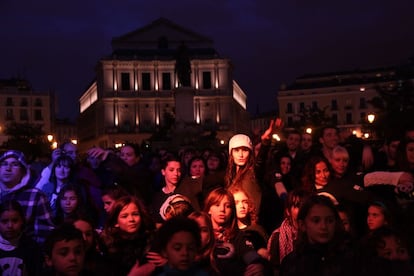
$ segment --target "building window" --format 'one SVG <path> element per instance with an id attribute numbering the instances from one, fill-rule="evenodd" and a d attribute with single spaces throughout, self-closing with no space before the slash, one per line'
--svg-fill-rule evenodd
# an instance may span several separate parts
<path id="1" fill-rule="evenodd" d="M 288 123 L 287 121 L 288 125 L 288 126 L 292 126 L 293 124 L 293 118 L 291 117 L 286 118 L 288 119 Z"/>
<path id="2" fill-rule="evenodd" d="M 318 108 L 318 103 L 315 101 L 313 101 L 312 104 L 312 108 L 313 110 L 317 110 Z"/>
<path id="3" fill-rule="evenodd" d="M 346 113 L 346 124 L 352 124 L 353 123 L 352 118 L 352 113 Z"/>
<path id="4" fill-rule="evenodd" d="M 299 108 L 300 112 L 304 112 L 305 110 L 305 103 L 304 102 L 300 102 Z"/>
<path id="5" fill-rule="evenodd" d="M 364 98 L 360 98 L 360 107 L 358 108 L 363 109 L 367 108 L 366 99 Z"/>
<path id="6" fill-rule="evenodd" d="M 360 114 L 360 118 L 361 122 L 365 122 L 366 118 L 366 113 L 365 112 L 361 112 Z"/>
<path id="7" fill-rule="evenodd" d="M 39 106 L 38 107 L 42 106 L 42 100 L 40 98 L 36 98 L 35 101 L 35 106 Z"/>
<path id="8" fill-rule="evenodd" d="M 142 73 L 142 90 L 146 90 L 147 91 L 151 90 L 151 74 L 149 73 Z"/>
<path id="9" fill-rule="evenodd" d="M 292 103 L 287 103 L 287 111 L 285 112 L 289 113 L 293 113 L 293 107 Z"/>
<path id="10" fill-rule="evenodd" d="M 171 90 L 171 74 L 169 73 L 162 73 L 162 90 Z"/>
<path id="11" fill-rule="evenodd" d="M 334 113 L 336 114 L 332 114 L 332 123 L 335 125 L 339 124 L 338 123 L 338 114 Z"/>
<path id="12" fill-rule="evenodd" d="M 34 111 L 34 120 L 38 121 L 42 121 L 43 120 L 42 111 L 43 110 L 37 109 L 35 110 Z"/>
<path id="13" fill-rule="evenodd" d="M 131 89 L 130 80 L 130 74 L 128 73 L 121 73 L 121 90 L 122 90 L 126 91 Z"/>
<path id="14" fill-rule="evenodd" d="M 21 101 L 20 106 L 28 106 L 28 102 L 27 98 L 22 98 Z"/>
<path id="15" fill-rule="evenodd" d="M 6 109 L 6 120 L 14 120 L 13 109 Z"/>
<path id="16" fill-rule="evenodd" d="M 212 87 L 211 72 L 204 72 L 202 73 L 203 79 L 203 89 L 211 89 Z"/>
<path id="17" fill-rule="evenodd" d="M 20 120 L 24 120 L 24 121 L 29 119 L 28 112 L 28 110 L 26 109 L 21 109 L 20 112 Z"/>
<path id="18" fill-rule="evenodd" d="M 6 106 L 13 106 L 13 99 L 10 97 L 9 96 L 6 100 Z"/>
<path id="19" fill-rule="evenodd" d="M 332 99 L 334 100 L 331 100 L 331 110 L 338 110 L 337 100 L 336 99 Z"/>

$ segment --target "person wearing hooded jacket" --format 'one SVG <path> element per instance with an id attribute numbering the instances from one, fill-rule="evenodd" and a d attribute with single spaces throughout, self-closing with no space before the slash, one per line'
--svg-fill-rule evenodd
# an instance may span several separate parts
<path id="1" fill-rule="evenodd" d="M 25 156 L 22 152 L 15 150 L 8 150 L 0 156 L 0 201 L 2 202 L 13 199 L 19 202 L 24 210 L 26 221 L 26 235 L 32 238 L 41 245 L 47 236 L 54 227 L 52 220 L 51 210 L 47 199 L 44 193 L 31 186 L 31 172 L 29 167 L 25 160 Z"/>

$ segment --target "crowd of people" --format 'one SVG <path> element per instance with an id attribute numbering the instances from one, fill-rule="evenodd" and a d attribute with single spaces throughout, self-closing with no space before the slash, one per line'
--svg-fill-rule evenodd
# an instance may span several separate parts
<path id="1" fill-rule="evenodd" d="M 52 152 L 49 162 L 28 161 L 23 152 L 11 148 L 0 155 L 0 275 L 283 275 L 414 275 L 413 251 L 414 247 L 414 130 L 387 138 L 379 147 L 341 132 L 334 126 L 325 126 L 316 133 L 312 134 L 284 128 L 280 119 L 271 120 L 268 128 L 255 140 L 244 134 L 235 134 L 228 142 L 228 149 L 185 147 L 176 152 L 164 148 L 143 152 L 138 145 L 128 143 L 117 149 L 93 147 L 83 154 L 78 153 L 77 146 L 71 142 L 64 143 Z M 271 137 L 275 133 L 286 133 L 286 139 L 280 142 Z"/>

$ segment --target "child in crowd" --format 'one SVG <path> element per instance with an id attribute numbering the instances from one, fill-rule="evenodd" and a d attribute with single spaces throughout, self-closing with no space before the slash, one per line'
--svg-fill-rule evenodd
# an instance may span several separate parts
<path id="1" fill-rule="evenodd" d="M 124 196 L 128 195 L 127 191 L 123 188 L 118 185 L 114 185 L 106 188 L 102 191 L 102 196 L 101 194 L 102 201 L 104 205 L 104 210 L 106 214 L 109 214 L 116 200 Z"/>
<path id="2" fill-rule="evenodd" d="M 76 185 L 69 184 L 62 187 L 59 193 L 57 200 L 57 204 L 56 215 L 53 222 L 57 225 L 59 225 L 65 222 L 69 222 L 85 214 L 82 198 L 80 190 Z"/>
<path id="3" fill-rule="evenodd" d="M 380 274 L 383 275 L 408 275 L 414 275 L 414 267 L 411 261 L 411 256 L 406 238 L 398 231 L 386 226 L 384 226 L 373 231 L 369 237 L 366 250 L 367 248 L 370 257 L 377 258 L 375 262 L 373 262 L 379 271 L 376 275 Z"/>
<path id="4" fill-rule="evenodd" d="M 164 221 L 176 216 L 187 216 L 193 212 L 194 210 L 193 206 L 191 204 L 190 200 L 186 197 L 180 194 L 174 194 L 166 199 L 166 200 L 162 205 L 160 209 L 160 215 Z"/>
<path id="5" fill-rule="evenodd" d="M 257 251 L 259 255 L 266 259 L 268 259 L 269 254 L 266 247 L 268 236 L 265 229 L 258 223 L 258 219 L 254 205 L 248 195 L 244 190 L 240 188 L 234 187 L 230 191 L 233 195 L 236 206 L 236 210 L 237 224 L 239 230 L 244 232 L 250 241 L 252 241 L 254 247 Z"/>
<path id="6" fill-rule="evenodd" d="M 87 271 L 84 269 L 85 249 L 85 245 L 83 240 L 81 231 L 70 224 L 65 223 L 54 229 L 50 235 L 47 238 L 44 245 L 45 247 L 45 262 L 50 270 L 46 271 L 43 275 L 57 276 L 60 275 L 72 275 L 76 276 L 85 275 L 93 275 L 92 273 Z"/>
<path id="7" fill-rule="evenodd" d="M 25 218 L 23 210 L 20 204 L 14 200 L 3 202 L 0 206 L 0 275 L 13 275 L 17 276 L 30 275 L 40 275 L 43 261 L 40 248 L 37 243 L 25 235 L 23 231 L 25 224 Z"/>
<path id="8" fill-rule="evenodd" d="M 154 225 L 143 204 L 139 199 L 134 196 L 125 196 L 118 199 L 115 203 L 107 219 L 105 227 L 101 235 L 102 240 L 104 244 L 103 252 L 105 253 L 105 258 L 108 262 L 108 266 L 112 268 L 112 275 L 126 275 L 137 262 L 142 263 L 151 241 Z"/>
<path id="9" fill-rule="evenodd" d="M 89 271 L 97 275 L 103 275 L 108 271 L 103 259 L 102 253 L 100 249 L 101 245 L 98 234 L 94 229 L 93 224 L 91 220 L 85 217 L 80 217 L 72 222 L 72 223 L 80 232 L 81 230 L 85 245 L 85 268 Z"/>
<path id="10" fill-rule="evenodd" d="M 356 275 L 362 271 L 360 263 L 351 248 L 346 246 L 343 227 L 337 211 L 331 200 L 324 196 L 314 195 L 307 199 L 300 208 L 297 219 L 299 228 L 297 244 L 294 250 L 282 260 L 280 271 L 280 275 L 287 275 L 291 276 L 298 275 L 329 275 Z"/>
<path id="11" fill-rule="evenodd" d="M 201 211 L 199 212 L 197 211 L 192 213 L 187 217 L 193 220 L 199 225 L 201 237 L 201 247 L 196 257 L 196 259 L 200 266 L 201 267 L 208 271 L 212 271 L 217 270 L 215 265 L 213 252 L 215 244 L 215 240 L 213 228 L 209 215 L 206 213 Z"/>
<path id="12" fill-rule="evenodd" d="M 367 219 L 367 224 L 369 232 L 371 232 L 384 226 L 391 225 L 391 214 L 387 206 L 383 203 L 379 201 L 375 201 L 370 204 L 368 208 Z"/>
<path id="13" fill-rule="evenodd" d="M 245 234 L 239 230 L 237 226 L 236 209 L 234 198 L 230 192 L 223 188 L 217 188 L 211 192 L 207 197 L 204 204 L 205 212 L 209 214 L 213 226 L 216 242 L 214 250 L 214 260 L 217 265 L 218 275 L 241 275 L 250 271 L 255 271 L 258 273 L 266 273 L 267 263 L 255 250 L 251 241 L 247 238 Z"/>
<path id="14" fill-rule="evenodd" d="M 167 259 L 167 263 L 160 272 L 155 274 L 159 276 L 170 275 L 200 275 L 209 275 L 197 265 L 196 258 L 198 252 L 201 247 L 201 241 L 200 228 L 196 222 L 188 218 L 180 216 L 172 218 L 167 221 L 158 229 L 157 236 L 157 241 L 161 250 L 161 254 Z"/>
<path id="15" fill-rule="evenodd" d="M 268 241 L 267 247 L 269 254 L 269 259 L 275 271 L 278 271 L 281 263 L 285 256 L 292 252 L 294 248 L 294 244 L 297 238 L 298 230 L 299 226 L 298 225 L 297 218 L 299 210 L 303 203 L 309 195 L 307 191 L 303 189 L 294 189 L 288 193 L 285 206 L 285 218 L 282 223 L 280 227 L 273 231 Z"/>

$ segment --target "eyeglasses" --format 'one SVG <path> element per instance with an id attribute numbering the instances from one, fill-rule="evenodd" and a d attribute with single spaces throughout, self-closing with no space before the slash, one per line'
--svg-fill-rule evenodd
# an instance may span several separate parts
<path id="1" fill-rule="evenodd" d="M 13 162 L 2 162 L 0 163 L 0 167 L 4 167 L 19 168 L 21 167 L 21 164 L 19 162 L 15 161 Z"/>

